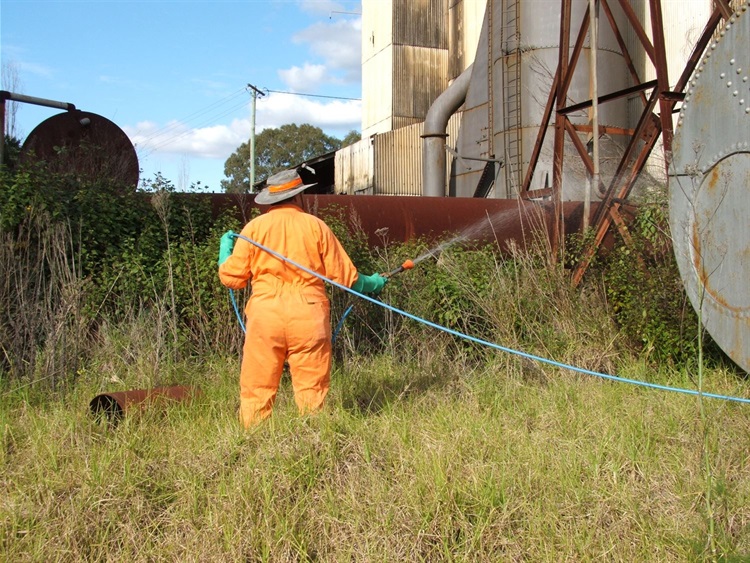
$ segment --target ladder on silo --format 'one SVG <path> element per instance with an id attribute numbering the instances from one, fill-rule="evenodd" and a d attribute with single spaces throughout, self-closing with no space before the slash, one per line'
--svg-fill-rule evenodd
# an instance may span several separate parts
<path id="1" fill-rule="evenodd" d="M 523 180 L 522 176 L 521 83 L 520 0 L 502 0 L 502 28 L 501 47 L 503 58 L 503 111 L 504 145 L 505 151 L 504 158 L 506 170 L 506 197 L 511 198 L 517 197 Z"/>

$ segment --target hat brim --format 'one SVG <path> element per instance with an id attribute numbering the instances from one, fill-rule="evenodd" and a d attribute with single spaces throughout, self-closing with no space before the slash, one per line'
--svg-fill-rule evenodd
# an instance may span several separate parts
<path id="1" fill-rule="evenodd" d="M 308 188 L 316 185 L 316 183 L 303 185 L 283 192 L 271 193 L 267 187 L 257 194 L 255 198 L 255 203 L 261 205 L 270 205 L 293 197 Z"/>

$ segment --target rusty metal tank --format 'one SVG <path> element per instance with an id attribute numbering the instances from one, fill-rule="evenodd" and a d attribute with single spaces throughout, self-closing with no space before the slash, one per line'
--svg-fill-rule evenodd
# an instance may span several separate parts
<path id="1" fill-rule="evenodd" d="M 680 111 L 673 146 L 673 157 L 670 168 L 670 221 L 677 263 L 690 300 L 712 338 L 745 371 L 750 372 L 750 216 L 750 14 L 746 1 L 728 21 L 715 42 L 709 45 L 693 76 Z"/>
<path id="2" fill-rule="evenodd" d="M 538 241 L 537 235 L 545 232 L 549 235 L 553 224 L 554 206 L 551 202 L 476 198 L 440 198 L 436 197 L 306 194 L 302 197 L 305 210 L 312 214 L 326 219 L 337 217 L 354 232 L 364 232 L 370 247 L 382 247 L 390 243 L 421 241 L 431 244 L 440 242 L 455 235 L 461 235 L 461 241 L 479 244 L 496 244 L 501 251 L 513 244 L 519 247 Z M 254 203 L 254 194 L 193 194 L 195 198 L 210 198 L 213 216 L 217 216 L 230 210 L 236 210 L 239 220 L 248 221 L 261 207 Z M 579 230 L 583 215 L 583 202 L 564 202 L 562 211 L 564 219 L 571 230 Z M 592 212 L 599 207 L 595 202 L 592 206 Z"/>
<path id="3" fill-rule="evenodd" d="M 21 149 L 21 160 L 37 159 L 45 161 L 48 167 L 55 171 L 76 173 L 78 177 L 90 181 L 106 180 L 120 183 L 133 189 L 137 187 L 139 176 L 139 165 L 135 149 L 126 134 L 115 123 L 100 115 L 75 109 L 52 116 L 41 123 L 28 135 Z"/>

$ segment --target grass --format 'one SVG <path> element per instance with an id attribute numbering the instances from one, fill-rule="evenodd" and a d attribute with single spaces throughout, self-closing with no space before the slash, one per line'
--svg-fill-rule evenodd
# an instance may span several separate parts
<path id="1" fill-rule="evenodd" d="M 501 354 L 494 361 L 475 364 L 462 360 L 436 376 L 434 370 L 395 363 L 392 356 L 365 358 L 353 356 L 336 365 L 327 411 L 314 417 L 298 417 L 286 377 L 273 418 L 251 432 L 241 431 L 236 420 L 238 360 L 217 358 L 196 365 L 171 366 L 178 383 L 199 385 L 205 394 L 193 402 L 128 416 L 116 427 L 98 423 L 88 414 L 88 401 L 102 389 L 101 374 L 85 373 L 68 393 L 44 396 L 35 387 L 3 391 L 0 410 L 3 439 L 0 460 L 0 559 L 10 561 L 164 561 L 518 561 L 686 561 L 706 558 L 707 522 L 703 460 L 704 428 L 695 398 L 602 381 L 542 366 L 545 376 L 539 379 Z M 705 400 L 714 483 L 713 500 L 716 545 L 727 560 L 750 556 L 750 420 L 746 405 Z M 731 374 L 716 372 L 705 376 L 716 392 L 742 393 Z M 664 375 L 679 384 L 680 374 Z"/>
<path id="2" fill-rule="evenodd" d="M 152 296 L 136 284 L 115 288 L 120 270 L 95 304 L 93 319 L 86 314 L 89 281 L 68 262 L 47 259 L 68 256 L 52 232 L 44 233 L 37 263 L 22 261 L 16 238 L 5 236 L 0 261 L 10 275 L 1 292 L 3 362 L 0 372 L 0 561 L 655 561 L 750 560 L 750 424 L 748 405 L 655 390 L 591 377 L 461 341 L 367 304 L 357 306 L 337 339 L 332 387 L 325 411 L 317 416 L 298 417 L 286 376 L 273 417 L 250 432 L 242 431 L 237 420 L 240 335 L 223 294 L 217 294 L 213 247 L 190 254 L 185 264 L 169 252 L 166 284 Z M 749 382 L 723 361 L 658 361 L 648 348 L 638 349 L 614 322 L 606 288 L 595 277 L 582 289 L 570 289 L 568 272 L 548 262 L 549 251 L 513 251 L 510 261 L 487 249 L 450 248 L 388 284 L 386 300 L 399 308 L 486 340 L 565 363 L 643 381 L 750 398 Z M 172 384 L 196 385 L 204 392 L 195 401 L 130 413 L 116 426 L 97 421 L 89 412 L 88 402 L 99 393 Z M 387 271 L 421 249 L 395 246 L 376 271 Z M 353 298 L 334 293 L 334 321 Z M 644 320 L 658 298 L 642 294 Z M 197 275 L 187 286 L 178 266 Z M 118 314 L 99 314 L 107 304 Z"/>

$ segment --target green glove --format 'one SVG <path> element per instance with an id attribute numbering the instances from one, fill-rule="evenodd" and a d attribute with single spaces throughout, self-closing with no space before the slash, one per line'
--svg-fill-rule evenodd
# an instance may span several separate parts
<path id="1" fill-rule="evenodd" d="M 224 263 L 232 253 L 235 242 L 236 234 L 230 230 L 225 233 L 221 238 L 220 243 L 220 248 L 219 252 L 218 265 L 220 265 Z"/>
<path id="2" fill-rule="evenodd" d="M 357 279 L 352 288 L 355 292 L 366 294 L 372 294 L 376 296 L 381 292 L 388 279 L 380 274 L 376 273 L 369 276 L 359 274 Z"/>

